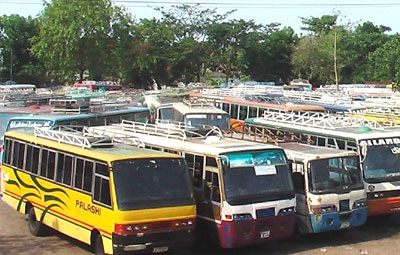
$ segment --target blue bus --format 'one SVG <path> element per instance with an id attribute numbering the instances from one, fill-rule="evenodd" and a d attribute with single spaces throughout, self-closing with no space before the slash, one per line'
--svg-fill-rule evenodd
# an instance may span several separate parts
<path id="1" fill-rule="evenodd" d="M 85 126 L 110 125 L 120 123 L 124 120 L 126 120 L 147 123 L 150 118 L 150 110 L 146 107 L 126 107 L 128 108 L 114 110 L 110 110 L 102 112 L 93 112 L 69 115 L 62 115 L 47 113 L 49 114 L 27 115 L 23 115 L 15 117 L 9 119 L 5 129 L 5 131 L 16 129 L 30 129 L 34 127 L 45 127 L 54 128 L 60 126 L 67 126 L 76 129 Z"/>

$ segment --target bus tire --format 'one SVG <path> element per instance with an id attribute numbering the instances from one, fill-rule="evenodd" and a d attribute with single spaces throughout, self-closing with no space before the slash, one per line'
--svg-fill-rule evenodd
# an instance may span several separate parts
<path id="1" fill-rule="evenodd" d="M 104 248 L 101 235 L 99 233 L 95 238 L 93 246 L 94 254 L 97 255 L 102 255 L 106 254 L 104 252 Z"/>
<path id="2" fill-rule="evenodd" d="M 37 220 L 35 212 L 34 207 L 31 207 L 28 212 L 28 224 L 30 233 L 34 236 L 41 236 L 45 235 L 46 230 L 44 224 L 38 221 Z"/>

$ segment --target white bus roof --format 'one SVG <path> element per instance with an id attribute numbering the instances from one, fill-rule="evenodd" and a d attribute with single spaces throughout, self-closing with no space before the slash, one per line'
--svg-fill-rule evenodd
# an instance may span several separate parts
<path id="1" fill-rule="evenodd" d="M 282 149 L 281 147 L 274 145 L 242 140 L 231 138 L 221 138 L 217 136 L 209 136 L 206 138 L 201 136 L 184 138 L 180 139 L 173 135 L 172 132 L 182 132 L 182 130 L 176 129 L 169 129 L 172 135 L 168 136 L 164 131 L 163 135 L 158 135 L 153 132 L 135 132 L 125 126 L 128 124 L 117 124 L 119 125 L 98 126 L 88 127 L 88 130 L 99 135 L 106 135 L 106 136 L 130 139 L 137 138 L 142 142 L 148 145 L 159 146 L 178 151 L 185 151 L 205 155 L 216 156 L 227 153 L 271 149 Z M 163 129 L 159 126 L 150 124 L 135 123 L 135 125 L 140 124 L 145 126 L 149 126 L 153 129 Z"/>
<path id="2" fill-rule="evenodd" d="M 353 140 L 374 139 L 393 137 L 400 137 L 400 127 L 384 127 L 375 122 L 359 119 L 352 117 L 345 117 L 337 115 L 305 113 L 301 115 L 297 115 L 292 113 L 276 112 L 271 111 L 264 115 L 264 117 L 246 119 L 246 125 L 252 125 L 285 131 L 289 131 L 333 137 L 349 138 Z"/>
<path id="3" fill-rule="evenodd" d="M 333 148 L 316 146 L 316 145 L 305 144 L 292 142 L 283 143 L 279 144 L 284 150 L 289 159 L 308 160 L 312 160 L 332 158 L 336 157 L 357 156 L 357 153 L 354 151 L 337 149 Z"/>
<path id="4" fill-rule="evenodd" d="M 178 103 L 173 103 L 173 105 L 174 109 L 178 111 L 184 115 L 189 114 L 214 114 L 227 115 L 229 114 L 225 111 L 208 103 L 192 103 L 180 102 Z M 163 106 L 159 107 L 162 108 L 162 107 Z"/>

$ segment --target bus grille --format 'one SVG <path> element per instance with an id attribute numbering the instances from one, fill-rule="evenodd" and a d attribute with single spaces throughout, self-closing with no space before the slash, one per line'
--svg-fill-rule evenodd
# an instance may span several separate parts
<path id="1" fill-rule="evenodd" d="M 275 208 L 268 208 L 266 209 L 262 209 L 256 210 L 256 218 L 261 218 L 275 216 Z"/>
<path id="2" fill-rule="evenodd" d="M 166 221 L 164 222 L 160 222 L 152 224 L 152 231 L 160 231 L 167 230 L 171 228 L 171 222 Z"/>
<path id="3" fill-rule="evenodd" d="M 344 200 L 340 200 L 339 203 L 339 209 L 340 213 L 342 211 L 348 211 L 350 210 L 350 206 L 349 201 L 348 199 Z"/>

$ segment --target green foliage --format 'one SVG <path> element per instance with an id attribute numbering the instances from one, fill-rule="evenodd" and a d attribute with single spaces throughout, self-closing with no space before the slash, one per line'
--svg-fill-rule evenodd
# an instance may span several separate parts
<path id="1" fill-rule="evenodd" d="M 315 17 L 306 18 L 302 17 L 301 16 L 302 23 L 307 26 L 300 28 L 303 30 L 308 31 L 313 33 L 314 35 L 319 36 L 323 34 L 327 34 L 333 31 L 337 21 L 338 15 L 324 15 L 319 18 Z"/>
<path id="2" fill-rule="evenodd" d="M 162 15 L 161 19 L 142 19 L 138 21 L 132 18 L 123 7 L 113 7 L 111 0 L 89 0 L 85 1 L 73 0 L 54 0 L 47 4 L 38 18 L 24 18 L 17 15 L 0 17 L 0 53 L 2 61 L 0 68 L 0 82 L 10 80 L 10 72 L 16 81 L 30 83 L 71 83 L 77 79 L 109 80 L 120 81 L 129 86 L 146 89 L 155 80 L 161 85 L 203 81 L 208 78 L 211 85 L 218 86 L 223 80 L 227 82 L 233 78 L 243 80 L 274 81 L 278 83 L 287 83 L 293 78 L 297 77 L 309 79 L 314 85 L 335 83 L 337 73 L 339 83 L 360 83 L 368 81 L 392 81 L 396 84 L 400 84 L 398 35 L 387 35 L 391 28 L 384 26 L 377 26 L 367 21 L 353 28 L 336 24 L 340 15 L 325 15 L 319 18 L 302 18 L 304 29 L 308 34 L 299 36 L 295 34 L 292 28 L 280 28 L 279 22 L 266 25 L 257 24 L 252 20 L 228 20 L 228 16 L 236 10 L 229 11 L 222 15 L 217 13 L 216 9 L 203 9 L 200 4 L 175 6 L 169 10 L 158 8 Z"/>
<path id="3" fill-rule="evenodd" d="M 32 46 L 30 39 L 38 34 L 39 28 L 38 22 L 30 17 L 26 18 L 18 15 L 11 15 L 9 16 L 4 16 L 0 17 L 0 57 L 3 61 L 3 65 L 0 69 L 0 82 L 11 80 L 17 81 L 19 83 L 32 83 L 37 84 L 44 79 L 44 69 L 42 63 L 29 53 Z"/>
<path id="4" fill-rule="evenodd" d="M 98 79 L 105 75 L 113 76 L 113 66 L 117 65 L 113 52 L 116 42 L 112 25 L 115 21 L 114 10 L 111 5 L 111 1 L 105 0 L 89 0 L 85 1 L 75 0 L 66 1 L 60 0 L 53 0 L 45 9 L 40 19 L 41 27 L 39 35 L 33 38 L 35 44 L 32 49 L 32 53 L 46 64 L 46 68 L 67 81 L 72 82 L 77 78 L 82 79 L 85 71 L 89 72 L 91 76 L 90 79 Z M 80 77 L 76 77 L 78 73 Z"/>
<path id="5" fill-rule="evenodd" d="M 368 73 L 370 74 L 370 78 L 377 81 L 383 81 L 394 82 L 397 90 L 398 90 L 398 85 L 400 82 L 400 35 L 397 34 L 384 44 L 384 45 L 368 55 Z"/>

